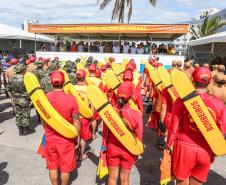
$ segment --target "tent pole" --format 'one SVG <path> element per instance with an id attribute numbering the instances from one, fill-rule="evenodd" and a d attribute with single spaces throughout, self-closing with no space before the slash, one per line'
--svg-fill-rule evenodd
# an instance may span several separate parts
<path id="1" fill-rule="evenodd" d="M 35 53 L 37 49 L 36 46 L 36 32 L 35 34 Z"/>
<path id="2" fill-rule="evenodd" d="M 88 36 L 88 52 L 90 52 L 90 36 Z"/>
<path id="3" fill-rule="evenodd" d="M 150 56 L 152 59 L 152 48 L 153 40 L 151 34 L 149 34 L 151 40 L 149 41 L 151 41 L 150 44 Z"/>
<path id="4" fill-rule="evenodd" d="M 213 54 L 214 50 L 215 43 L 212 43 L 211 54 Z"/>
<path id="5" fill-rule="evenodd" d="M 20 39 L 20 50 L 22 47 L 22 39 Z"/>

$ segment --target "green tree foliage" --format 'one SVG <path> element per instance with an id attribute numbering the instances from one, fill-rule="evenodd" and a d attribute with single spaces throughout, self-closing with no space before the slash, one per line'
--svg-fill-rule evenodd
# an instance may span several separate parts
<path id="1" fill-rule="evenodd" d="M 133 5 L 133 0 L 114 0 L 114 8 L 113 7 L 112 16 L 112 21 L 116 19 L 118 19 L 118 23 L 124 23 L 125 16 L 125 12 L 128 7 L 128 21 L 129 23 L 132 15 Z M 113 0 L 97 0 L 97 3 L 100 3 L 100 9 L 102 10 L 113 1 Z M 157 0 L 149 0 L 150 4 L 155 7 Z"/>
<path id="2" fill-rule="evenodd" d="M 220 16 L 209 16 L 208 12 L 206 12 L 205 18 L 201 26 L 200 25 L 196 31 L 194 28 L 190 28 L 193 36 L 192 38 L 193 40 L 196 39 L 207 36 L 214 34 L 216 34 L 220 29 L 226 25 L 226 21 L 222 21 Z"/>

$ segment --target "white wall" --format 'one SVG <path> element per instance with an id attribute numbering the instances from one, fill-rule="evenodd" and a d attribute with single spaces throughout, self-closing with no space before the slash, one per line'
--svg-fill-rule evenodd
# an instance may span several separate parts
<path id="1" fill-rule="evenodd" d="M 88 56 L 86 57 L 92 56 L 97 60 L 101 62 L 104 62 L 104 58 L 107 57 L 114 57 L 116 60 L 116 62 L 120 63 L 122 62 L 124 58 L 130 59 L 133 58 L 138 66 L 140 65 L 141 60 L 149 60 L 147 59 L 151 56 L 149 55 L 144 55 L 134 54 L 136 55 L 130 54 L 122 54 L 104 53 L 90 53 L 64 52 L 36 52 L 37 57 L 51 58 L 53 60 L 55 56 L 58 56 L 60 60 L 67 61 L 65 60 L 70 60 L 75 61 L 76 58 L 83 56 L 83 57 Z M 166 67 L 171 66 L 172 61 L 175 60 L 180 61 L 184 61 L 184 56 L 170 55 L 158 55 L 155 57 L 159 57 L 161 63 L 163 63 Z"/>

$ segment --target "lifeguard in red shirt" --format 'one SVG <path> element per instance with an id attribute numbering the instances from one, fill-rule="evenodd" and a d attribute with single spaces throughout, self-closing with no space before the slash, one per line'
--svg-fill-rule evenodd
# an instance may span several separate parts
<path id="1" fill-rule="evenodd" d="M 109 168 L 109 174 L 108 185 L 116 185 L 118 177 L 120 176 L 121 184 L 129 184 L 130 173 L 131 169 L 138 157 L 139 156 L 132 155 L 108 129 L 104 124 L 103 141 L 102 152 L 106 149 L 107 159 L 107 164 Z M 133 92 L 133 88 L 130 82 L 123 82 L 118 89 L 117 96 L 118 99 L 115 108 L 124 122 L 126 126 L 138 139 L 142 141 L 143 130 L 143 126 L 141 113 L 135 110 L 131 109 L 128 102 L 132 97 Z M 118 174 L 120 170 L 120 175 Z"/>
<path id="2" fill-rule="evenodd" d="M 76 162 L 75 143 L 75 139 L 70 139 L 66 138 L 58 133 L 42 120 L 42 123 L 44 127 L 46 139 L 46 158 L 47 168 L 49 169 L 49 173 L 50 179 L 53 185 L 58 184 L 58 168 L 61 173 L 61 179 L 62 185 L 67 185 L 69 180 L 70 173 L 76 168 Z M 79 111 L 77 103 L 74 97 L 70 95 L 63 92 L 64 76 L 63 72 L 57 71 L 53 71 L 50 75 L 50 79 L 54 89 L 53 91 L 46 94 L 47 98 L 56 111 L 69 122 L 75 126 L 79 133 L 80 128 L 79 115 Z"/>
<path id="3" fill-rule="evenodd" d="M 90 125 L 91 120 L 83 117 L 83 116 L 80 115 L 81 128 L 80 131 L 80 153 L 79 160 L 83 160 L 87 158 L 87 154 L 85 153 L 86 147 L 86 142 L 92 138 L 92 134 L 89 127 Z M 91 107 L 90 103 L 87 96 L 87 86 L 85 81 L 86 75 L 86 74 L 85 70 L 81 69 L 79 69 L 76 74 L 77 84 L 75 85 L 76 89 L 78 92 L 80 96 L 87 105 L 87 106 Z"/>
<path id="4" fill-rule="evenodd" d="M 211 163 L 212 163 L 214 158 L 214 154 L 211 149 L 207 142 L 196 125 L 189 113 L 185 107 L 181 99 L 177 99 L 173 106 L 172 117 L 172 121 L 168 129 L 168 135 L 167 146 L 171 148 L 173 147 L 173 172 L 177 180 L 177 185 L 200 185 L 206 182 Z M 193 82 L 197 92 L 201 98 L 211 114 L 222 134 L 226 133 L 225 132 L 226 118 L 226 110 L 225 106 L 222 101 L 215 97 L 207 93 L 207 87 L 210 82 L 211 78 L 211 73 L 209 69 L 202 67 L 198 67 L 192 74 Z"/>
<path id="5" fill-rule="evenodd" d="M 132 71 L 128 70 L 129 71 L 125 71 L 123 75 L 123 80 L 124 82 L 128 81 L 131 82 L 132 86 L 133 85 L 133 93 L 132 98 L 134 102 L 138 107 L 142 114 L 143 114 L 143 105 L 141 91 L 140 91 L 137 89 L 136 89 L 134 84 L 133 83 L 132 85 L 133 79 L 133 75 Z"/>

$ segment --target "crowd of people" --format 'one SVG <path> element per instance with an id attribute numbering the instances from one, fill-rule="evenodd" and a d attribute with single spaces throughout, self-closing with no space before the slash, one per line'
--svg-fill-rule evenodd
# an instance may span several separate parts
<path id="1" fill-rule="evenodd" d="M 137 160 L 139 156 L 131 154 L 126 148 L 107 127 L 87 96 L 87 85 L 94 84 L 104 93 L 105 93 L 109 103 L 113 106 L 120 117 L 133 136 L 142 141 L 143 129 L 152 129 L 156 134 L 157 141 L 156 146 L 161 150 L 171 151 L 172 157 L 172 172 L 175 176 L 177 185 L 200 185 L 207 181 L 207 178 L 211 164 L 214 160 L 215 155 L 199 130 L 187 109 L 180 98 L 174 101 L 166 88 L 160 89 L 151 77 L 149 72 L 146 68 L 143 75 L 139 74 L 135 61 L 131 59 L 125 62 L 124 71 L 119 77 L 121 82 L 118 88 L 113 88 L 107 84 L 106 77 L 106 71 L 113 71 L 112 64 L 116 61 L 111 56 L 105 64 L 98 65 L 98 62 L 92 56 L 85 60 L 79 58 L 75 61 L 66 61 L 63 66 L 58 57 L 52 59 L 32 56 L 22 63 L 16 57 L 1 63 L 1 67 L 5 68 L 4 73 L 4 84 L 6 91 L 6 95 L 11 99 L 16 117 L 16 124 L 19 131 L 19 135 L 27 135 L 36 132 L 29 127 L 30 111 L 32 103 L 24 85 L 23 77 L 26 72 L 31 72 L 35 74 L 48 100 L 58 113 L 62 116 L 75 127 L 79 134 L 76 140 L 66 138 L 58 133 L 45 121 L 37 114 L 44 129 L 46 144 L 44 148 L 40 148 L 39 153 L 45 158 L 51 181 L 53 185 L 58 185 L 59 169 L 62 185 L 67 185 L 71 172 L 76 169 L 76 160 L 85 160 L 88 156 L 86 150 L 87 141 L 96 139 L 98 125 L 102 125 L 103 130 L 101 148 L 101 152 L 106 154 L 106 159 L 109 172 L 108 185 L 116 185 L 119 178 L 122 185 L 128 185 L 130 176 L 131 169 Z M 174 70 L 179 70 L 185 73 L 191 81 L 196 89 L 196 91 L 213 116 L 215 122 L 224 137 L 226 130 L 226 84 L 225 67 L 222 62 L 210 66 L 206 63 L 201 66 L 188 59 L 183 62 L 179 61 L 172 61 L 172 68 L 167 71 L 170 73 Z M 58 69 L 64 69 L 83 100 L 93 111 L 94 115 L 92 119 L 88 119 L 79 113 L 78 103 L 72 95 L 64 93 L 65 76 L 63 72 Z M 157 59 L 151 59 L 146 63 L 156 69 L 164 66 Z M 143 123 L 142 118 L 143 114 L 151 114 L 147 123 Z M 144 111 L 143 101 L 151 102 L 152 107 L 147 107 L 148 110 Z M 132 100 L 138 109 L 131 108 L 130 103 Z M 132 50 L 129 45 L 126 51 Z"/>
<path id="2" fill-rule="evenodd" d="M 82 41 L 77 43 L 74 41 L 70 42 L 66 40 L 65 42 L 58 42 L 55 44 L 50 45 L 50 46 L 46 44 L 42 44 L 40 48 L 41 51 L 50 51 L 71 52 L 83 52 L 104 53 L 109 53 L 138 54 L 163 54 L 174 55 L 175 53 L 175 48 L 173 44 L 167 44 L 169 45 L 162 44 L 158 45 L 154 43 L 152 44 L 149 42 L 145 42 L 147 43 L 142 42 L 138 43 L 125 41 L 123 42 L 117 42 L 105 41 L 101 42 L 97 41 L 91 42 L 90 43 Z"/>

